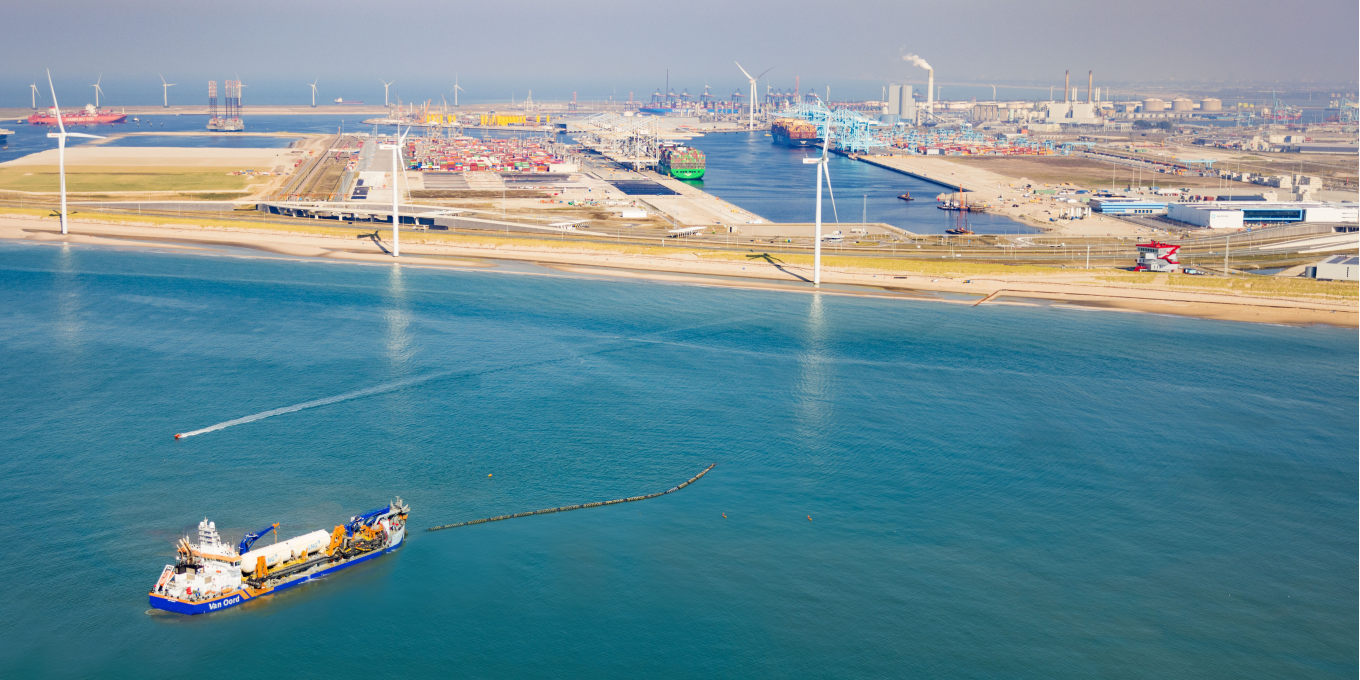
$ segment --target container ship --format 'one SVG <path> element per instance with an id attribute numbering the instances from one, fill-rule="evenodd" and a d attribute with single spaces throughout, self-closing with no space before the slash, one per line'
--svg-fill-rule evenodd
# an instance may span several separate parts
<path id="1" fill-rule="evenodd" d="M 82 112 L 61 112 L 61 122 L 66 125 L 112 124 L 126 121 L 127 115 L 105 110 L 98 110 L 92 105 L 87 104 Z M 49 108 L 47 113 L 35 113 L 28 118 L 29 124 L 42 125 L 58 125 L 56 109 Z"/>
<path id="2" fill-rule="evenodd" d="M 222 542 L 214 523 L 205 518 L 198 526 L 198 544 L 192 544 L 186 536 L 177 542 L 177 563 L 166 566 L 148 596 L 152 608 L 188 615 L 216 612 L 293 587 L 383 555 L 398 548 L 404 540 L 409 507 L 398 497 L 386 506 L 355 517 L 329 531 L 320 530 L 255 549 L 254 543 L 272 531 L 277 539 L 277 523 L 247 534 L 236 547 Z"/>
<path id="3" fill-rule="evenodd" d="M 796 119 L 781 118 L 774 121 L 771 127 L 771 134 L 775 144 L 792 147 L 803 147 L 816 145 L 819 141 L 817 127 L 811 123 Z"/>
<path id="4" fill-rule="evenodd" d="M 659 172 L 679 179 L 698 180 L 704 177 L 706 170 L 706 158 L 704 152 L 691 147 L 677 146 L 673 147 L 664 147 L 661 151 L 658 167 Z"/>

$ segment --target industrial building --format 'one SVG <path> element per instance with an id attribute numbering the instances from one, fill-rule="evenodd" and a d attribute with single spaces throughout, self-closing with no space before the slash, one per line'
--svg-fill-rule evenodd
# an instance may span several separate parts
<path id="1" fill-rule="evenodd" d="M 1089 201 L 1089 205 L 1094 212 L 1111 215 L 1157 215 L 1166 214 L 1168 210 L 1168 204 L 1164 202 L 1151 201 L 1118 197 L 1119 198 L 1094 198 Z"/>
<path id="2" fill-rule="evenodd" d="M 1314 277 L 1318 279 L 1327 280 L 1354 281 L 1360 280 L 1360 257 L 1349 255 L 1336 255 L 1318 262 L 1314 269 Z"/>
<path id="3" fill-rule="evenodd" d="M 913 97 L 913 89 L 909 86 L 898 84 L 888 84 L 886 95 L 887 99 L 884 103 L 883 111 L 879 121 L 886 125 L 895 125 L 900 122 L 910 125 L 917 125 L 917 118 L 916 103 Z"/>
<path id="4" fill-rule="evenodd" d="M 1045 122 L 1049 124 L 1086 125 L 1099 125 L 1104 121 L 1097 115 L 1097 105 L 1090 102 L 1052 102 L 1047 105 L 1047 114 Z"/>
<path id="5" fill-rule="evenodd" d="M 1216 202 L 1197 203 L 1170 203 L 1166 213 L 1170 219 L 1199 227 L 1235 229 L 1258 225 L 1301 222 L 1324 223 L 1357 223 L 1358 212 L 1356 203 L 1316 203 L 1244 201 Z"/>

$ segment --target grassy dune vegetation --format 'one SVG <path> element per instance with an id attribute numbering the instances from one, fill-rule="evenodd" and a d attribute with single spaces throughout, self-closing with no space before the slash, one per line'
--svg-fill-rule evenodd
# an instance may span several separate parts
<path id="1" fill-rule="evenodd" d="M 1222 293 L 1256 297 L 1290 297 L 1332 302 L 1358 300 L 1360 288 L 1355 282 L 1334 282 L 1295 278 L 1249 277 L 1210 277 L 1106 270 L 1088 278 L 1073 270 L 1059 270 L 1052 267 L 969 262 L 956 260 L 900 259 L 824 254 L 823 263 L 825 267 L 887 274 L 953 277 L 1004 276 L 1008 278 L 1058 276 L 1072 283 L 1108 282 L 1184 290 L 1188 292 Z M 682 247 L 644 246 L 612 243 L 555 240 L 551 236 L 540 238 L 492 237 L 472 234 L 408 233 L 402 234 L 404 244 L 438 244 L 495 250 L 558 250 L 566 252 L 683 257 L 697 259 L 812 266 L 812 255 L 733 250 L 729 251 L 694 250 Z M 335 237 L 351 241 L 375 230 L 384 241 L 389 231 L 379 224 L 363 228 L 208 219 L 85 212 L 80 218 L 115 224 L 156 225 Z M 51 209 L 3 208 L 0 215 L 51 216 Z M 1155 278 L 1167 275 L 1166 285 L 1154 283 Z"/>
<path id="2" fill-rule="evenodd" d="M 1167 284 L 1173 287 L 1208 292 L 1240 294 L 1241 295 L 1340 298 L 1355 300 L 1360 292 L 1360 283 L 1340 281 L 1322 281 L 1304 278 L 1281 278 L 1260 276 L 1240 277 L 1212 277 L 1171 274 Z"/>
<path id="3" fill-rule="evenodd" d="M 67 167 L 67 192 L 227 191 L 244 191 L 248 184 L 262 182 L 261 178 L 239 175 L 230 175 L 227 168 L 177 167 L 146 167 L 124 168 L 92 166 Z M 60 189 L 57 166 L 12 166 L 0 169 L 0 190 L 43 192 L 56 192 Z"/>

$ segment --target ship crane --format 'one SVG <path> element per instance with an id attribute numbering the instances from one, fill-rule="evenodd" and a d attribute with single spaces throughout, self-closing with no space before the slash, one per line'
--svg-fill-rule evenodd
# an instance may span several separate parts
<path id="1" fill-rule="evenodd" d="M 275 523 L 250 533 L 245 534 L 238 547 L 238 555 L 243 555 L 249 552 L 254 543 L 262 537 L 272 531 L 276 531 L 279 523 Z"/>
<path id="2" fill-rule="evenodd" d="M 352 517 L 346 528 L 351 534 L 359 530 L 360 527 L 372 523 L 374 519 L 391 511 L 393 506 L 389 505 L 358 516 Z"/>

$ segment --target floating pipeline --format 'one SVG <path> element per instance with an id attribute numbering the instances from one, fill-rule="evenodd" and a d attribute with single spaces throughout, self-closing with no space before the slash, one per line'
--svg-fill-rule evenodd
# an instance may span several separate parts
<path id="1" fill-rule="evenodd" d="M 675 492 L 693 483 L 702 477 L 716 465 L 716 462 L 688 480 L 665 491 L 651 494 L 611 500 L 559 507 L 479 519 L 463 522 L 430 527 L 426 531 L 435 531 L 490 522 L 505 520 L 536 515 L 548 514 L 609 505 L 618 503 L 639 501 L 654 498 Z"/>

